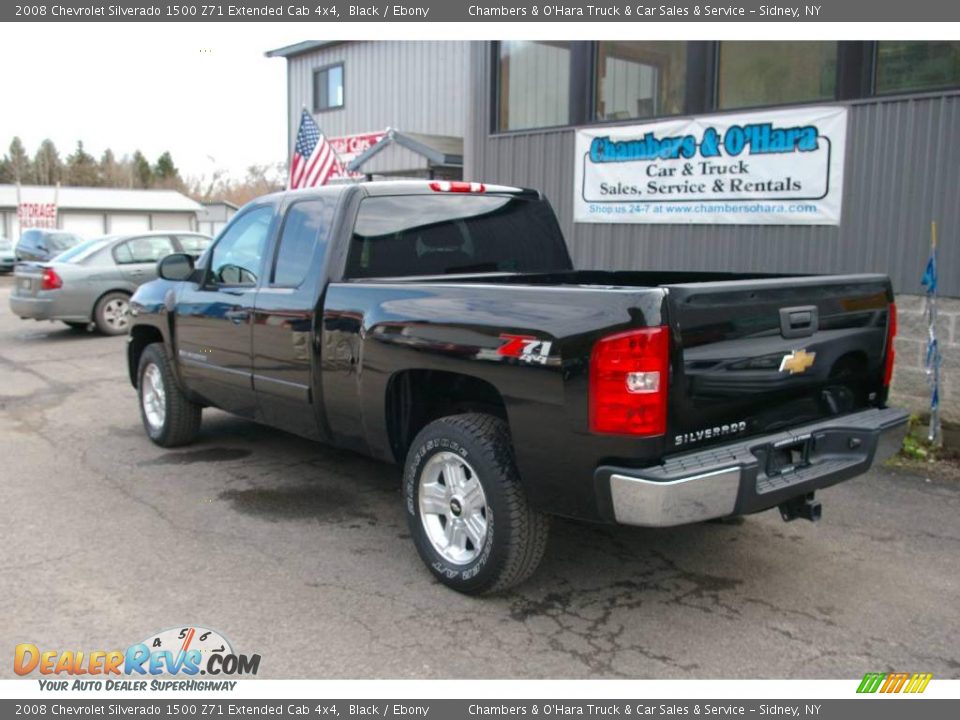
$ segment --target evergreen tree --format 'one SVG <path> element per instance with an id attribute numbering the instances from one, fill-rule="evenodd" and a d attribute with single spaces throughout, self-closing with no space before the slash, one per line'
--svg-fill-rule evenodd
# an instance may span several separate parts
<path id="1" fill-rule="evenodd" d="M 153 169 L 154 182 L 156 186 L 171 189 L 180 189 L 184 187 L 183 181 L 169 151 L 165 151 L 158 159 L 156 164 Z"/>
<path id="2" fill-rule="evenodd" d="M 132 157 L 132 168 L 133 186 L 137 188 L 150 188 L 153 184 L 153 172 L 148 161 L 140 151 L 136 150 Z"/>
<path id="3" fill-rule="evenodd" d="M 15 136 L 12 141 L 9 147 L 9 152 L 6 160 L 11 181 L 15 183 L 28 184 L 34 182 L 34 176 L 32 164 L 20 138 Z"/>
<path id="4" fill-rule="evenodd" d="M 130 174 L 129 161 L 126 159 L 126 167 L 123 162 L 117 161 L 112 150 L 108 148 L 104 151 L 99 164 L 99 184 L 105 187 L 115 188 L 130 187 Z"/>
<path id="5" fill-rule="evenodd" d="M 34 158 L 34 172 L 37 185 L 54 185 L 61 181 L 63 176 L 63 164 L 55 145 L 50 139 L 44 139 Z"/>
<path id="6" fill-rule="evenodd" d="M 84 150 L 83 141 L 78 141 L 76 150 L 67 158 L 66 171 L 66 184 L 73 186 L 91 187 L 99 185 L 99 169 L 95 158 Z"/>

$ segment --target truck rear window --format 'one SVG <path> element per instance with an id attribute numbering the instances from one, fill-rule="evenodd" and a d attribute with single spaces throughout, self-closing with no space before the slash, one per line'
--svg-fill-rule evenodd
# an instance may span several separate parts
<path id="1" fill-rule="evenodd" d="M 545 200 L 499 195 L 467 195 L 439 194 L 371 197 L 361 202 L 348 256 L 346 274 L 348 278 L 395 277 L 464 273 L 515 272 L 552 272 L 572 269 L 571 261 L 553 211 Z"/>

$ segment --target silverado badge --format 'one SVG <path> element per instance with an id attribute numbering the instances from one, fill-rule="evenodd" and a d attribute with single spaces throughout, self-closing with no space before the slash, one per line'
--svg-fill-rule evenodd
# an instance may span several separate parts
<path id="1" fill-rule="evenodd" d="M 815 352 L 807 352 L 803 349 L 793 351 L 783 357 L 779 369 L 780 372 L 789 372 L 789 375 L 803 373 L 813 365 L 816 356 Z"/>

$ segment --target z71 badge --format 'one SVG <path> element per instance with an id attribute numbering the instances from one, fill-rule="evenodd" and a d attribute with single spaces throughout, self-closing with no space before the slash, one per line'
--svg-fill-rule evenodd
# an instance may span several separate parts
<path id="1" fill-rule="evenodd" d="M 524 362 L 534 363 L 543 365 L 547 364 L 551 348 L 552 342 L 539 339 L 533 336 L 506 334 L 501 334 L 499 338 L 505 342 L 496 350 L 499 356 L 516 358 Z"/>

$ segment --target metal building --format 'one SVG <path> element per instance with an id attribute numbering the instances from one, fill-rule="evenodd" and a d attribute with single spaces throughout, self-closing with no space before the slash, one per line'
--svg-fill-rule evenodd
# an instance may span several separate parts
<path id="1" fill-rule="evenodd" d="M 462 144 L 467 118 L 469 44 L 455 41 L 308 41 L 266 52 L 267 56 L 287 59 L 289 149 L 293 147 L 302 109 L 308 109 L 345 164 L 351 167 L 353 177 L 459 177 L 462 166 Z M 393 146 L 371 154 L 366 152 L 381 142 Z M 394 141 L 397 136 L 415 139 L 405 146 Z M 459 164 L 450 164 L 449 159 L 456 158 Z M 360 164 L 353 164 L 363 154 Z M 346 177 L 347 171 L 335 177 Z"/>
<path id="2" fill-rule="evenodd" d="M 466 177 L 542 188 L 555 206 L 576 263 L 585 267 L 672 269 L 763 270 L 775 272 L 890 272 L 898 292 L 916 293 L 927 257 L 930 220 L 937 219 L 948 234 L 960 232 L 960 107 L 960 49 L 952 89 L 842 99 L 818 98 L 811 102 L 845 105 L 849 108 L 841 225 L 835 226 L 616 224 L 574 223 L 574 127 L 595 124 L 588 119 L 599 115 L 585 83 L 553 93 L 564 98 L 563 110 L 543 111 L 541 103 L 527 103 L 548 114 L 542 118 L 519 117 L 516 130 L 504 126 L 513 88 L 502 88 L 507 79 L 498 72 L 509 60 L 509 51 L 497 43 L 484 43 L 473 48 L 471 105 Z M 605 43 L 563 43 L 570 48 L 552 55 L 566 58 L 566 67 L 560 62 L 533 63 L 524 76 L 528 83 L 556 83 L 557 67 L 564 68 L 564 84 L 576 71 L 570 56 L 594 57 Z M 660 109 L 660 115 L 637 116 L 609 124 L 642 124 L 659 118 L 671 109 L 677 114 L 726 112 L 717 99 L 706 99 L 709 79 L 699 97 Z M 960 243 L 943 242 L 941 267 L 960 269 Z M 960 298 L 960 271 L 941 277 L 941 292 Z M 634 65 L 654 76 L 658 69 L 639 60 L 621 65 Z M 629 43 L 642 46 L 675 45 L 719 45 L 715 43 Z M 654 92 L 643 88 L 639 74 L 633 90 L 639 98 Z M 787 107 L 780 101 L 783 91 L 777 90 L 770 106 Z M 797 43 L 805 46 L 838 43 Z M 761 98 L 750 98 L 753 109 Z M 657 112 L 651 98 L 649 113 Z M 713 48 L 698 49 L 701 55 Z"/>
<path id="3" fill-rule="evenodd" d="M 198 215 L 197 231 L 215 237 L 223 229 L 239 208 L 234 204 L 224 200 L 219 201 L 201 202 L 202 209 Z"/>
<path id="4" fill-rule="evenodd" d="M 0 234 L 14 240 L 19 238 L 18 208 L 52 208 L 48 220 L 57 227 L 88 237 L 114 233 L 124 233 L 148 230 L 197 230 L 197 214 L 203 209 L 201 205 L 182 194 L 171 190 L 151 190 L 69 187 L 0 185 Z"/>

